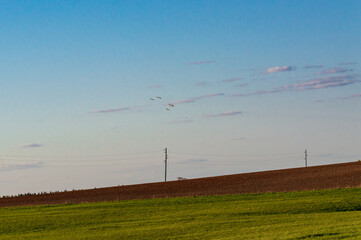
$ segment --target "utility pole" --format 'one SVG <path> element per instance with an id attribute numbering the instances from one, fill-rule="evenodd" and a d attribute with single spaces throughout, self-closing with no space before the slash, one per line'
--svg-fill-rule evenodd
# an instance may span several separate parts
<path id="1" fill-rule="evenodd" d="M 167 163 L 168 157 L 167 152 L 167 148 L 165 148 L 165 183 L 167 180 Z"/>
<path id="2" fill-rule="evenodd" d="M 305 149 L 304 155 L 305 163 L 305 167 L 307 167 L 307 149 Z"/>

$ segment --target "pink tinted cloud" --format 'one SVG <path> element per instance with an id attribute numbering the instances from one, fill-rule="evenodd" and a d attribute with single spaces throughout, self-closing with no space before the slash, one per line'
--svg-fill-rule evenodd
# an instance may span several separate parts
<path id="1" fill-rule="evenodd" d="M 198 97 L 195 97 L 195 99 L 201 99 L 213 97 L 222 96 L 226 94 L 223 93 L 217 93 L 213 94 L 209 94 Z"/>
<path id="2" fill-rule="evenodd" d="M 280 87 L 282 88 L 278 88 L 267 90 L 260 90 L 250 93 L 242 94 L 244 93 L 238 94 L 234 94 L 231 96 L 236 97 L 242 97 L 247 96 L 260 95 L 274 93 L 283 92 L 281 91 L 286 91 L 285 87 Z"/>
<path id="3" fill-rule="evenodd" d="M 356 95 L 352 95 L 351 98 L 356 98 L 361 97 L 361 94 L 354 94 Z"/>
<path id="4" fill-rule="evenodd" d="M 201 96 L 189 98 L 188 99 L 184 99 L 171 102 L 171 104 L 175 104 L 190 103 L 197 102 L 195 101 L 202 99 L 215 97 L 220 96 L 226 95 L 223 93 L 216 93 L 214 94 L 209 94 Z"/>
<path id="5" fill-rule="evenodd" d="M 279 87 L 271 89 L 265 90 L 261 90 L 249 93 L 241 94 L 234 94 L 231 96 L 237 97 L 250 96 L 255 95 L 259 95 L 289 91 L 300 91 L 309 90 L 322 89 L 334 87 L 340 87 L 349 85 L 354 84 L 360 82 L 359 75 L 343 75 L 341 76 L 332 76 L 328 77 L 316 78 L 303 82 L 290 85 L 286 85 Z"/>
<path id="6" fill-rule="evenodd" d="M 242 112 L 240 111 L 227 111 L 229 112 L 225 112 L 216 114 L 207 114 L 203 116 L 206 118 L 221 117 L 230 116 L 234 116 L 242 114 Z"/>
<path id="7" fill-rule="evenodd" d="M 340 98 L 338 99 L 345 100 L 356 98 L 361 98 L 361 94 L 354 94 L 356 95 L 352 95 L 345 97 Z"/>
<path id="8" fill-rule="evenodd" d="M 326 69 L 317 73 L 317 74 L 321 75 L 332 74 L 343 73 L 348 72 L 353 70 L 351 69 L 347 69 L 339 67 L 334 67 L 336 68 L 332 68 Z"/>
<path id="9" fill-rule="evenodd" d="M 277 67 L 272 67 L 268 68 L 263 72 L 267 74 L 269 73 L 282 72 L 295 70 L 295 67 L 291 66 L 281 66 L 283 67 L 275 66 Z"/>
<path id="10" fill-rule="evenodd" d="M 318 78 L 314 79 L 298 84 L 291 85 L 291 87 L 295 90 L 303 90 L 316 89 L 320 89 L 334 87 L 339 87 L 349 85 L 360 81 L 356 79 L 354 75 L 344 75 L 342 76 L 337 76 Z"/>
<path id="11" fill-rule="evenodd" d="M 91 113 L 96 114 L 100 114 L 111 113 L 125 111 L 131 109 L 128 107 L 125 107 L 121 108 L 110 109 L 104 110 L 98 110 L 90 112 Z"/>

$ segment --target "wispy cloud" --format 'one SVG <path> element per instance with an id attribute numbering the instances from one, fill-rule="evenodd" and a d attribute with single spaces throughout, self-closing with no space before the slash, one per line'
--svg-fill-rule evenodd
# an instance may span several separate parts
<path id="1" fill-rule="evenodd" d="M 240 87 L 240 88 L 248 86 L 248 84 L 246 83 L 242 83 L 244 84 L 240 84 L 236 85 L 236 87 Z"/>
<path id="2" fill-rule="evenodd" d="M 39 162 L 35 162 L 37 163 L 32 163 L 14 164 L 0 164 L 0 172 L 5 172 L 9 171 L 22 170 L 34 168 L 38 168 L 41 167 L 41 163 Z"/>
<path id="3" fill-rule="evenodd" d="M 150 88 L 162 88 L 164 86 L 162 85 L 151 85 Z"/>
<path id="4" fill-rule="evenodd" d="M 348 72 L 353 70 L 351 69 L 347 69 L 339 67 L 334 67 L 336 68 L 332 68 L 326 69 L 317 73 L 317 74 L 321 75 L 332 74 L 343 73 Z"/>
<path id="5" fill-rule="evenodd" d="M 344 75 L 340 76 L 335 76 L 319 78 L 315 78 L 301 83 L 291 84 L 293 85 L 287 85 L 272 89 L 266 90 L 261 90 L 250 93 L 242 94 L 237 94 L 231 95 L 236 97 L 258 95 L 274 93 L 289 91 L 302 91 L 307 90 L 322 89 L 334 87 L 340 87 L 349 85 L 360 82 L 359 77 L 359 75 Z"/>
<path id="6" fill-rule="evenodd" d="M 287 89 L 278 88 L 274 88 L 276 89 L 266 90 L 261 90 L 250 93 L 248 93 L 242 94 L 244 93 L 238 94 L 234 94 L 231 96 L 236 97 L 242 97 L 247 96 L 260 95 L 274 93 L 285 91 Z"/>
<path id="7" fill-rule="evenodd" d="M 195 97 L 179 100 L 177 100 L 170 103 L 173 104 L 177 104 L 190 103 L 197 102 L 195 101 L 202 99 L 215 97 L 220 96 L 226 95 L 223 93 L 216 93 L 214 94 L 209 94 L 201 96 Z"/>
<path id="8" fill-rule="evenodd" d="M 269 73 L 282 72 L 295 70 L 296 68 L 292 66 L 281 66 L 283 67 L 275 66 L 277 67 L 272 67 L 268 68 L 263 72 L 268 74 Z"/>
<path id="9" fill-rule="evenodd" d="M 34 143 L 30 143 L 32 144 L 26 144 L 18 146 L 18 148 L 37 148 L 42 147 L 45 145 Z"/>
<path id="10" fill-rule="evenodd" d="M 345 100 L 356 98 L 361 98 L 361 94 L 354 94 L 356 95 L 352 95 L 345 97 L 340 98 L 338 99 Z"/>
<path id="11" fill-rule="evenodd" d="M 354 65 L 358 63 L 356 62 L 342 62 L 337 65 Z"/>
<path id="12" fill-rule="evenodd" d="M 310 69 L 317 68 L 321 68 L 324 66 L 322 65 L 308 65 L 304 66 L 304 69 Z"/>
<path id="13" fill-rule="evenodd" d="M 198 97 L 195 97 L 195 99 L 201 99 L 214 97 L 226 95 L 223 93 L 215 93 L 213 94 L 209 94 Z"/>
<path id="14" fill-rule="evenodd" d="M 242 114 L 242 112 L 240 111 L 227 111 L 229 112 L 225 112 L 216 114 L 207 114 L 203 116 L 206 118 L 220 117 L 233 116 L 234 116 Z"/>
<path id="15" fill-rule="evenodd" d="M 104 110 L 98 110 L 90 112 L 90 113 L 95 114 L 100 114 L 111 113 L 125 111 L 130 109 L 130 107 L 125 107 L 121 108 L 110 109 Z"/>
<path id="16" fill-rule="evenodd" d="M 342 76 L 336 76 L 330 77 L 318 78 L 307 81 L 303 83 L 291 85 L 292 86 L 287 86 L 287 88 L 293 88 L 296 90 L 301 90 L 320 89 L 334 87 L 339 87 L 349 85 L 359 81 L 358 79 L 357 81 L 353 75 L 344 75 Z"/>
<path id="17" fill-rule="evenodd" d="M 202 81 L 200 81 L 196 83 L 195 86 L 203 86 L 201 87 L 206 86 L 210 85 L 210 82 Z"/>
<path id="18" fill-rule="evenodd" d="M 237 77 L 235 78 L 231 78 L 222 80 L 221 82 L 226 83 L 230 83 L 244 79 L 241 77 Z"/>
<path id="19" fill-rule="evenodd" d="M 208 60 L 204 61 L 198 61 L 186 63 L 189 64 L 194 65 L 209 64 L 214 63 L 214 61 L 212 60 Z"/>

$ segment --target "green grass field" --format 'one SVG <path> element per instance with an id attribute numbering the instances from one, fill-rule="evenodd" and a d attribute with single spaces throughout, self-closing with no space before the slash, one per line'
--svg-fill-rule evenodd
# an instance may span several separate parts
<path id="1" fill-rule="evenodd" d="M 361 188 L 285 193 L 252 194 L 238 195 L 174 198 L 95 203 L 3 208 L 0 209 L 0 239 L 145 239 L 361 239 Z"/>

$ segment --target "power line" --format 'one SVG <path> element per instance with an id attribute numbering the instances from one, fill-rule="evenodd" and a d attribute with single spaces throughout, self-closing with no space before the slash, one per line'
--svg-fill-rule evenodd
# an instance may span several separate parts
<path id="1" fill-rule="evenodd" d="M 72 155 L 64 156 L 66 155 L 60 156 L 61 155 L 56 156 L 52 155 L 40 155 L 36 156 L 32 155 L 33 156 L 27 155 L 20 156 L 10 155 L 4 155 L 0 156 L 0 157 L 11 158 L 23 158 L 21 157 L 28 158 L 80 158 L 99 157 L 106 157 L 121 156 L 130 155 L 143 154 L 156 153 L 160 153 L 161 151 L 157 150 L 159 151 L 140 152 L 124 153 L 111 154 L 99 155 Z"/>
<path id="2" fill-rule="evenodd" d="M 161 163 L 157 163 L 157 159 L 159 159 L 159 155 L 149 156 L 139 156 L 118 158 L 122 156 L 160 153 L 162 151 L 149 151 L 147 152 L 119 153 L 118 154 L 90 155 L 62 156 L 14 156 L 0 157 L 0 161 L 13 162 L 31 162 L 28 164 L 34 164 L 42 168 L 57 168 L 64 167 L 68 168 L 87 167 L 97 167 L 120 166 L 126 166 L 142 164 L 149 164 L 158 165 Z M 194 164 L 217 165 L 219 164 L 226 165 L 247 164 L 252 163 L 266 163 L 268 164 L 280 162 L 290 162 L 295 160 L 296 154 L 300 158 L 300 153 L 263 154 L 224 154 L 196 153 L 174 152 L 175 155 L 182 155 L 220 157 L 225 157 L 225 160 L 208 160 L 197 162 L 193 162 L 187 157 L 174 156 L 172 159 L 180 160 L 173 163 L 178 164 L 185 164 L 189 165 Z M 252 160 L 227 160 L 227 158 L 235 159 L 234 157 L 244 158 L 247 157 L 258 157 L 262 157 L 262 159 Z M 356 157 L 361 156 L 361 154 L 336 154 L 328 153 L 328 155 L 333 155 L 341 157 L 349 156 L 350 157 Z M 166 147 L 165 152 L 165 173 L 165 182 L 167 179 L 167 175 L 168 153 Z M 50 165 L 53 163 L 83 163 L 79 165 Z M 305 164 L 307 167 L 307 159 L 308 155 L 307 150 L 305 150 Z M 16 164 L 11 165 L 11 163 L 5 163 L 2 167 L 11 166 L 16 166 Z M 99 163 L 102 162 L 106 164 L 97 164 L 93 165 L 87 163 L 95 162 Z M 61 159 L 64 158 L 79 158 L 74 160 Z M 315 155 L 314 158 L 323 158 L 319 155 Z M 58 159 L 60 160 L 49 160 L 52 158 Z M 45 157 L 50 159 L 43 160 Z M 98 159 L 101 157 L 106 159 Z M 41 159 L 32 159 L 34 158 L 39 158 Z M 140 160 L 138 161 L 132 161 L 134 160 Z M 148 161 L 143 161 L 148 159 Z"/>
<path id="3" fill-rule="evenodd" d="M 220 160 L 213 160 L 198 162 L 200 164 L 206 163 L 204 164 L 211 163 L 217 164 L 228 163 L 233 163 L 237 164 L 250 163 L 269 162 L 283 162 L 293 160 L 290 158 L 279 158 L 277 159 L 269 159 L 261 160 L 253 161 L 255 160 L 238 161 Z M 174 162 L 174 164 L 190 164 L 190 159 L 172 157 L 172 159 L 174 159 L 183 161 L 185 162 Z"/>
<path id="4" fill-rule="evenodd" d="M 151 157 L 144 157 L 132 158 L 128 158 L 104 159 L 93 159 L 75 160 L 50 160 L 46 162 L 100 162 L 119 161 L 133 160 L 148 159 L 155 159 L 159 157 L 160 156 L 153 156 Z M 1 161 L 5 161 L 20 162 L 28 162 L 35 161 L 38 159 L 14 159 L 4 158 L 0 158 Z"/>
<path id="5" fill-rule="evenodd" d="M 101 167 L 118 166 L 122 166 L 125 164 L 104 164 L 100 165 L 54 165 L 39 165 L 40 168 L 59 168 L 64 167 L 68 168 L 75 167 Z M 146 162 L 147 163 L 156 165 L 160 165 L 158 163 L 154 162 Z M 144 164 L 145 162 L 140 162 L 138 163 Z"/>
<path id="6" fill-rule="evenodd" d="M 172 152 L 172 154 L 189 155 L 194 155 L 211 156 L 216 156 L 233 157 L 242 157 L 259 156 L 279 156 L 294 155 L 298 155 L 301 153 L 297 152 L 290 153 L 274 154 L 219 154 L 201 153 L 186 153 L 176 152 Z"/>

